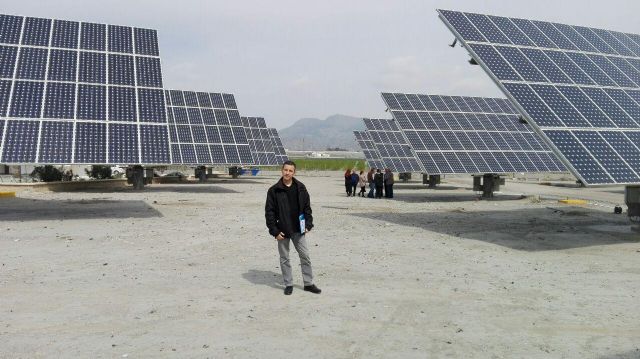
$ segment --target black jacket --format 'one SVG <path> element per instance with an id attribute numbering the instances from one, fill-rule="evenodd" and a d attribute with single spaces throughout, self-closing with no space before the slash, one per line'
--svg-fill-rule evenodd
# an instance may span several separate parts
<path id="1" fill-rule="evenodd" d="M 291 238 L 291 234 L 299 232 L 299 223 L 291 223 L 291 218 L 289 205 L 286 190 L 281 178 L 277 183 L 270 187 L 268 191 L 265 207 L 265 213 L 266 225 L 271 235 L 275 237 L 282 231 L 286 238 Z M 298 202 L 300 210 L 304 215 L 305 219 L 305 225 L 307 230 L 313 229 L 313 220 L 309 194 L 304 184 L 293 177 L 293 181 L 296 183 L 298 190 Z"/>
<path id="2" fill-rule="evenodd" d="M 382 173 L 376 173 L 374 176 L 374 184 L 379 187 L 383 186 L 384 182 L 384 177 Z"/>

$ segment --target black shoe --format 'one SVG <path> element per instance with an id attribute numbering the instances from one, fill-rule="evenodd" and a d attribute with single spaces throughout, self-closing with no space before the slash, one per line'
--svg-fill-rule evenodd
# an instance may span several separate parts
<path id="1" fill-rule="evenodd" d="M 321 293 L 321 289 L 320 289 L 314 284 L 315 285 L 304 286 L 304 291 L 308 291 L 313 293 L 315 294 L 319 294 Z"/>
<path id="2" fill-rule="evenodd" d="M 286 288 L 285 286 L 284 293 L 286 295 L 291 295 L 293 290 L 293 286 L 287 286 Z"/>

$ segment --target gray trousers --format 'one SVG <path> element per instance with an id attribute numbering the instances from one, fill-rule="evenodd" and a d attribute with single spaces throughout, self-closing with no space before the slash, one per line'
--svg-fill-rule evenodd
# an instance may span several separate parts
<path id="1" fill-rule="evenodd" d="M 290 245 L 290 241 L 293 241 L 294 246 L 299 255 L 302 272 L 303 280 L 305 286 L 313 284 L 313 277 L 311 263 L 307 243 L 304 235 L 297 233 L 290 238 L 286 238 L 277 242 L 278 244 L 278 249 L 280 256 L 280 264 L 285 286 L 292 286 L 293 284 L 292 271 L 289 254 Z"/>

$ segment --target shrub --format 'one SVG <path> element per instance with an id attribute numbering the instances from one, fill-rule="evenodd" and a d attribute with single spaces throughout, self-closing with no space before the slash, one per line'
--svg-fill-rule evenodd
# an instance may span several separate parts
<path id="1" fill-rule="evenodd" d="M 60 169 L 51 165 L 47 165 L 43 166 L 36 166 L 29 176 L 37 178 L 43 182 L 48 182 L 61 181 L 63 173 Z"/>
<path id="2" fill-rule="evenodd" d="M 112 174 L 112 171 L 110 166 L 98 165 L 93 165 L 90 170 L 86 169 L 85 170 L 86 174 L 91 178 L 96 179 L 107 179 L 111 178 Z"/>

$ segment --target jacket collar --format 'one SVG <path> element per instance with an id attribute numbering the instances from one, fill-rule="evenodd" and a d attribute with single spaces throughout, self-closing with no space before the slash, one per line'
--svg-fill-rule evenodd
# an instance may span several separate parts
<path id="1" fill-rule="evenodd" d="M 276 188 L 279 189 L 284 190 L 288 188 L 288 187 L 285 186 L 281 177 L 276 184 Z M 301 184 L 294 176 L 292 179 L 293 183 L 297 185 L 300 190 L 300 185 Z"/>

